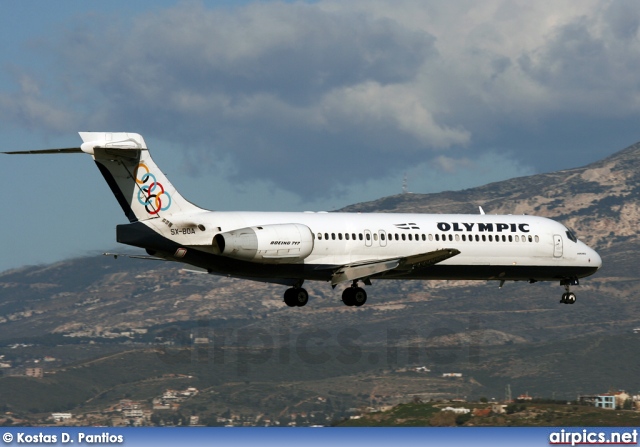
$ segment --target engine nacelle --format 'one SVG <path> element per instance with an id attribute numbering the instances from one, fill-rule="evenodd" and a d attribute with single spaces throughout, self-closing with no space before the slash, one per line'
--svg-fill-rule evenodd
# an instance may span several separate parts
<path id="1" fill-rule="evenodd" d="M 271 225 L 255 226 L 235 230 L 215 235 L 213 242 L 214 250 L 218 254 L 232 258 L 252 262 L 271 264 L 296 263 L 301 261 L 311 254 L 314 244 L 314 237 L 309 227 L 301 224 L 273 224 Z"/>

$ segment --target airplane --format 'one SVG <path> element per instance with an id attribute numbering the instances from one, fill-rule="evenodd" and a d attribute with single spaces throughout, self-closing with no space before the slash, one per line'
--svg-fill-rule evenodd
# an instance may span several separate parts
<path id="1" fill-rule="evenodd" d="M 304 307 L 310 298 L 303 286 L 304 281 L 326 281 L 333 287 L 346 283 L 341 299 L 345 305 L 359 307 L 367 302 L 367 292 L 359 284 L 370 286 L 373 280 L 496 280 L 503 286 L 506 281 L 558 281 L 565 290 L 559 303 L 572 304 L 577 300 L 570 286 L 579 284 L 579 279 L 593 274 L 603 265 L 599 254 L 578 239 L 572 230 L 552 219 L 527 215 L 488 215 L 480 208 L 480 214 L 431 214 L 312 212 L 230 212 L 205 210 L 184 199 L 153 161 L 143 137 L 137 133 L 111 132 L 79 132 L 83 142 L 80 147 L 71 148 L 5 152 L 9 154 L 41 154 L 84 153 L 91 155 L 130 222 L 116 226 L 116 239 L 120 243 L 145 249 L 148 255 L 131 257 L 181 262 L 203 269 L 212 274 L 285 285 L 284 302 L 291 307 Z"/>

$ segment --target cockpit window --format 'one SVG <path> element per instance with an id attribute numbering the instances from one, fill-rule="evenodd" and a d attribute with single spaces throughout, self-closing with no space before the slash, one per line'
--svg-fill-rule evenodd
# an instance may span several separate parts
<path id="1" fill-rule="evenodd" d="M 570 240 L 575 243 L 577 242 L 577 238 L 575 234 L 571 229 L 567 229 L 566 234 L 569 240 Z"/>

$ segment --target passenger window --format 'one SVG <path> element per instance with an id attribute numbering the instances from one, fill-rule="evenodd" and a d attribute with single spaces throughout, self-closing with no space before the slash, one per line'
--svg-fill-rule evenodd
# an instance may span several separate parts
<path id="1" fill-rule="evenodd" d="M 397 234 L 395 234 L 395 240 L 398 241 L 399 239 L 399 235 Z"/>
<path id="2" fill-rule="evenodd" d="M 534 241 L 532 240 L 532 236 L 530 234 L 528 237 L 529 242 L 530 242 Z"/>
<path id="3" fill-rule="evenodd" d="M 519 242 L 519 236 L 517 235 L 515 235 L 515 242 Z"/>
<path id="4" fill-rule="evenodd" d="M 411 241 L 412 241 L 412 235 L 410 234 L 408 234 L 408 240 Z"/>
<path id="5" fill-rule="evenodd" d="M 510 235 L 508 237 L 509 242 L 513 242 L 513 237 L 514 236 Z"/>
<path id="6" fill-rule="evenodd" d="M 356 234 L 354 233 L 352 233 L 352 240 L 354 240 L 355 242 L 356 238 Z"/>
<path id="7" fill-rule="evenodd" d="M 374 241 L 377 241 L 378 239 L 378 234 L 376 233 L 374 233 L 373 236 Z"/>
<path id="8" fill-rule="evenodd" d="M 536 235 L 535 238 L 535 242 L 538 243 L 539 241 L 539 236 Z"/>
<path id="9" fill-rule="evenodd" d="M 380 235 L 381 240 L 384 241 L 385 241 L 385 235 L 386 234 L 382 233 Z"/>
<path id="10" fill-rule="evenodd" d="M 317 236 L 319 240 L 322 240 L 322 233 L 318 233 Z"/>
<path id="11" fill-rule="evenodd" d="M 504 235 L 502 235 L 502 241 L 505 242 L 506 242 L 506 236 Z"/>
<path id="12" fill-rule="evenodd" d="M 368 242 L 371 238 L 370 234 L 368 232 L 366 235 L 366 239 Z"/>
<path id="13" fill-rule="evenodd" d="M 453 238 L 451 234 L 449 234 L 449 241 L 453 241 Z"/>
<path id="14" fill-rule="evenodd" d="M 338 239 L 341 240 L 342 240 L 342 233 L 338 233 Z"/>
<path id="15" fill-rule="evenodd" d="M 363 236 L 361 232 L 359 235 L 359 240 L 362 241 L 363 240 Z"/>
<path id="16" fill-rule="evenodd" d="M 426 241 L 426 235 L 424 234 L 422 234 L 422 241 Z"/>
<path id="17" fill-rule="evenodd" d="M 460 240 L 460 238 L 458 234 L 455 235 L 455 240 L 458 241 Z"/>
<path id="18" fill-rule="evenodd" d="M 348 240 L 349 240 L 349 233 L 345 233 L 345 239 Z"/>
<path id="19" fill-rule="evenodd" d="M 488 240 L 489 242 L 493 242 L 493 237 L 492 235 L 488 235 Z M 485 237 L 483 234 L 483 240 L 484 242 L 484 237 Z"/>
<path id="20" fill-rule="evenodd" d="M 465 242 L 466 242 L 466 235 L 463 234 L 462 237 L 462 241 Z"/>
<path id="21" fill-rule="evenodd" d="M 401 237 L 404 242 L 406 239 L 406 235 L 404 234 L 402 234 Z"/>
<path id="22" fill-rule="evenodd" d="M 475 235 L 475 239 L 477 243 L 478 242 L 480 241 L 480 237 L 479 235 Z M 485 240 L 483 235 L 483 241 Z"/>
<path id="23" fill-rule="evenodd" d="M 433 236 L 434 235 L 430 234 L 428 236 L 429 241 L 433 241 Z"/>
<path id="24" fill-rule="evenodd" d="M 325 240 L 328 240 L 329 238 L 328 233 L 325 233 L 324 236 Z"/>
<path id="25" fill-rule="evenodd" d="M 435 240 L 438 241 L 440 240 L 439 236 L 437 233 L 435 236 Z"/>
<path id="26" fill-rule="evenodd" d="M 335 241 L 336 237 L 335 233 L 331 233 L 331 237 L 333 241 L 334 239 Z"/>

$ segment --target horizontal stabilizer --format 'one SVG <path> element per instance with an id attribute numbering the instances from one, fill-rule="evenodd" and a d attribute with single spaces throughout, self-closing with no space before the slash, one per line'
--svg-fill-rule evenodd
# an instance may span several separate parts
<path id="1" fill-rule="evenodd" d="M 78 153 L 82 153 L 82 149 L 78 147 L 76 148 L 69 148 L 51 149 L 37 150 L 19 151 L 1 152 L 7 154 L 22 154 L 20 155 L 29 154 L 55 154 Z"/>
<path id="2" fill-rule="evenodd" d="M 167 259 L 154 256 L 140 255 L 127 254 L 111 253 L 107 252 L 102 254 L 104 255 L 102 256 L 113 256 L 115 260 L 119 257 L 124 257 L 132 259 L 137 259 L 157 261 L 172 261 L 169 259 Z"/>

